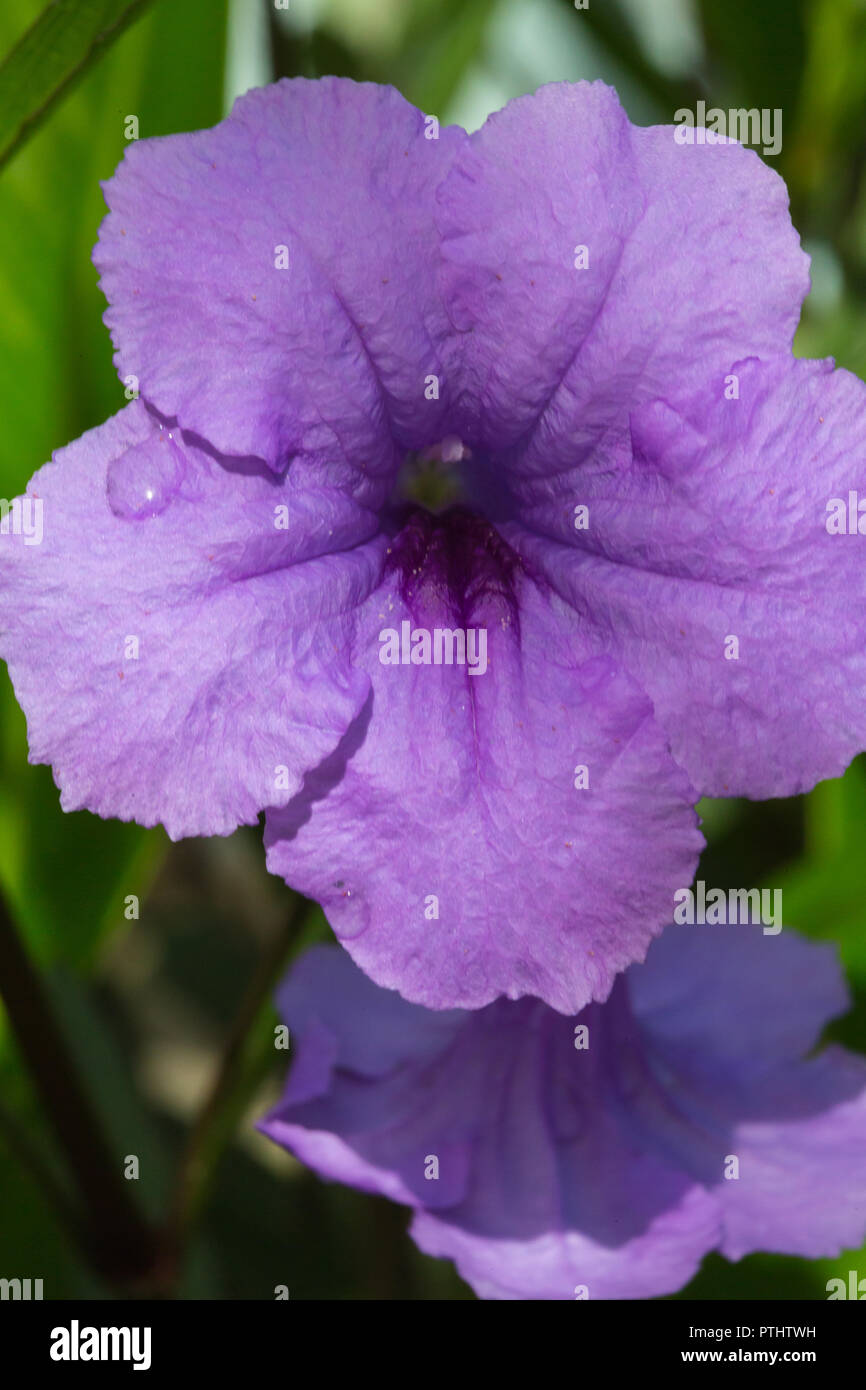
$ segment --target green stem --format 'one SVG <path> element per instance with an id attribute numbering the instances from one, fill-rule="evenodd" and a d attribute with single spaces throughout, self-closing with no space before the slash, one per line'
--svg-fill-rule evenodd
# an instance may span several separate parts
<path id="1" fill-rule="evenodd" d="M 846 789 L 839 780 L 833 780 L 819 783 L 804 801 L 805 839 L 806 858 L 813 864 L 834 859 L 843 853 L 846 839 L 847 823 L 845 796 Z"/>
<path id="2" fill-rule="evenodd" d="M 300 944 L 299 928 L 310 904 L 306 900 L 298 897 L 283 928 L 263 954 L 251 977 L 228 1035 L 214 1080 L 188 1136 L 179 1166 L 167 1225 L 169 1245 L 175 1260 L 179 1259 L 214 1175 L 231 1123 L 248 1092 L 251 1064 L 252 1041 L 256 1034 L 256 1024 L 286 964 L 292 947 Z"/>

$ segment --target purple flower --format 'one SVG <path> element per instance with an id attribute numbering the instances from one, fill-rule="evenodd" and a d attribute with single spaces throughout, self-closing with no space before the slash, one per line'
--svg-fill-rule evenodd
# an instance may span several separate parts
<path id="1" fill-rule="evenodd" d="M 827 506 L 862 486 L 866 390 L 827 363 L 794 362 L 789 350 L 808 276 L 781 181 L 740 145 L 680 146 L 671 127 L 634 128 L 604 84 L 553 85 L 510 104 L 475 135 L 438 127 L 390 89 L 329 79 L 285 82 L 246 95 L 216 129 L 133 144 L 105 192 L 110 206 L 96 252 L 121 377 L 141 398 L 58 454 L 29 486 L 45 507 L 42 544 L 12 532 L 1 537 L 2 651 L 28 719 L 32 760 L 53 765 L 65 808 L 165 825 L 170 835 L 225 834 L 265 811 L 269 867 L 323 905 L 337 933 L 371 977 L 430 1007 L 472 1007 L 531 992 L 566 1013 L 609 994 L 616 972 L 642 956 L 692 875 L 701 843 L 693 805 L 700 794 L 788 795 L 841 770 L 865 742 L 864 567 L 855 535 L 829 534 Z M 425 459 L 460 503 L 438 513 L 406 501 L 405 475 L 428 487 Z"/>
<path id="2" fill-rule="evenodd" d="M 451 1258 L 479 1295 L 490 1298 L 645 1298 L 672 1292 L 687 1282 L 710 1249 L 735 1260 L 758 1249 L 818 1258 L 860 1244 L 866 1231 L 866 1061 L 832 1045 L 806 1059 L 826 1020 L 846 1008 L 846 994 L 832 948 L 792 936 L 766 937 L 759 927 L 729 925 L 718 929 L 671 926 L 651 946 L 647 960 L 619 977 L 608 1000 L 569 1019 L 537 1000 L 500 1001 L 474 1012 L 426 1010 L 372 984 L 342 951 L 322 946 L 306 954 L 283 986 L 279 1000 L 296 1055 L 284 1096 L 259 1128 L 324 1176 L 413 1207 L 411 1234 L 424 1252 Z"/>

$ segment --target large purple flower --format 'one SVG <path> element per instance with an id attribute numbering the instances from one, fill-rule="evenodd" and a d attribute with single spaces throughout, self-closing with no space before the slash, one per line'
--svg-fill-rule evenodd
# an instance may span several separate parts
<path id="1" fill-rule="evenodd" d="M 54 457 L 29 486 L 44 505 L 44 543 L 11 533 L 0 538 L 3 652 L 27 716 L 32 760 L 52 763 L 65 807 L 165 825 L 171 835 L 224 834 L 266 812 L 269 867 L 321 903 L 355 958 L 377 981 L 431 1007 L 475 1006 L 532 992 L 565 1012 L 608 995 L 616 972 L 643 955 L 693 871 L 701 842 L 693 806 L 699 794 L 787 795 L 841 770 L 866 740 L 863 580 L 858 538 L 827 533 L 827 500 L 854 491 L 864 476 L 866 390 L 848 374 L 789 356 L 807 274 L 780 180 L 740 145 L 679 146 L 670 127 L 635 129 L 603 84 L 555 85 L 513 102 L 475 134 L 439 128 L 390 89 L 330 79 L 286 82 L 246 95 L 216 129 L 134 144 L 105 191 L 110 208 L 96 250 L 120 374 L 141 398 Z M 425 455 L 452 465 L 442 484 L 459 502 L 438 513 L 413 502 Z"/>
<path id="2" fill-rule="evenodd" d="M 451 1258 L 480 1296 L 492 1298 L 642 1298 L 674 1292 L 691 1278 L 704 1254 L 716 1248 L 733 1260 L 758 1249 L 818 1258 L 860 1244 L 866 1231 L 866 1061 L 832 1045 L 803 1061 L 827 1019 L 845 1010 L 846 994 L 832 948 L 792 936 L 766 937 L 759 926 L 670 927 L 652 944 L 646 962 L 620 975 L 608 1000 L 569 1019 L 538 1001 L 499 1001 L 479 1011 L 428 1011 L 372 984 L 342 951 L 319 946 L 304 957 L 281 989 L 280 1004 L 296 1056 L 282 1101 L 259 1127 L 322 1175 L 413 1207 L 411 1233 L 423 1251 Z"/>

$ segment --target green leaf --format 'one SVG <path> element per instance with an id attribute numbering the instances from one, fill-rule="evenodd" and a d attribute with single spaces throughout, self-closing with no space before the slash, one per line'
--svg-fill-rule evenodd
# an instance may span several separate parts
<path id="1" fill-rule="evenodd" d="M 45 117 L 53 105 L 122 32 L 144 9 L 151 0 L 53 0 L 0 66 L 0 168 L 9 159 Z"/>
<path id="2" fill-rule="evenodd" d="M 426 29 L 410 33 L 407 47 L 396 66 L 397 79 L 383 72 L 381 80 L 394 80 L 408 100 L 425 112 L 442 113 L 453 96 L 461 79 L 478 54 L 494 8 L 493 0 L 479 0 L 474 4 L 468 5 L 459 3 L 437 4 L 430 13 Z"/>
<path id="3" fill-rule="evenodd" d="M 575 23 L 584 25 L 588 32 L 622 74 L 651 101 L 657 110 L 659 121 L 670 122 L 675 111 L 683 105 L 692 105 L 699 93 L 692 77 L 674 79 L 659 70 L 644 49 L 631 22 L 626 8 L 616 0 L 605 0 L 604 4 L 591 3 L 585 10 L 576 11 L 572 0 L 562 0 L 563 7 L 570 10 Z"/>
<path id="4" fill-rule="evenodd" d="M 804 854 L 783 873 L 774 875 L 772 886 L 782 889 L 785 925 L 814 937 L 836 942 L 851 982 L 861 991 L 866 989 L 866 932 L 864 928 L 864 903 L 866 899 L 866 863 L 862 851 L 862 829 L 866 815 L 866 768 L 862 759 L 856 759 L 843 778 L 820 783 L 806 798 L 806 845 Z M 861 1033 L 860 1048 L 866 1048 L 866 1017 L 860 1017 Z"/>
<path id="5" fill-rule="evenodd" d="M 783 108 L 785 122 L 794 118 L 806 48 L 805 28 L 812 5 L 805 0 L 765 0 L 756 5 L 753 0 L 728 0 L 723 8 L 712 0 L 701 0 L 698 7 L 709 57 L 709 106 L 726 107 L 730 105 L 771 109 Z"/>

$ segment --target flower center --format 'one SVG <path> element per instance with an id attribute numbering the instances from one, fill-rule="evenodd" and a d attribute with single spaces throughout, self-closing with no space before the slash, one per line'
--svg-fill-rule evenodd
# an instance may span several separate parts
<path id="1" fill-rule="evenodd" d="M 456 622 L 468 623 L 483 610 L 492 618 L 499 609 L 499 619 L 508 623 L 517 618 L 516 582 L 523 567 L 521 559 L 490 522 L 462 506 L 453 506 L 439 513 L 411 506 L 404 510 L 401 526 L 392 543 L 388 559 L 388 570 L 398 575 L 403 599 L 415 610 L 421 608 L 448 609 Z"/>
<path id="2" fill-rule="evenodd" d="M 457 436 L 448 436 L 437 444 L 420 452 L 408 453 L 397 477 L 393 499 L 396 504 L 413 502 L 435 514 L 467 499 L 463 465 L 471 458 L 471 453 Z"/>

